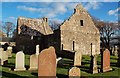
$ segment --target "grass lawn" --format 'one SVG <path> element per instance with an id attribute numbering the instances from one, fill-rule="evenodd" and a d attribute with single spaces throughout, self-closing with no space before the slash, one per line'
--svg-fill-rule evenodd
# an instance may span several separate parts
<path id="1" fill-rule="evenodd" d="M 82 59 L 82 66 L 80 67 L 81 71 L 81 74 L 83 78 L 88 78 L 92 77 L 92 78 L 94 77 L 95 78 L 99 76 L 101 78 L 120 78 L 120 68 L 116 66 L 117 62 L 117 57 L 113 56 L 111 56 L 111 67 L 114 69 L 111 71 L 103 73 L 93 74 L 89 73 L 90 59 L 90 57 L 88 56 L 83 56 Z M 3 65 L 2 68 L 2 70 L 0 69 L 2 72 L 2 78 L 37 78 L 37 71 L 27 71 L 29 70 L 25 71 L 21 71 L 21 72 L 9 70 L 12 68 L 12 70 L 15 66 L 15 55 L 14 52 L 12 57 L 8 59 L 8 63 L 7 65 Z M 68 70 L 71 66 L 72 68 L 73 62 L 73 60 L 64 58 L 64 65 L 62 66 L 58 66 L 57 69 L 57 77 L 60 78 L 67 78 L 68 72 Z M 27 70 L 29 67 L 29 61 L 30 55 L 25 55 L 25 66 Z M 98 66 L 100 69 L 100 60 L 101 60 L 100 56 L 98 56 Z"/>

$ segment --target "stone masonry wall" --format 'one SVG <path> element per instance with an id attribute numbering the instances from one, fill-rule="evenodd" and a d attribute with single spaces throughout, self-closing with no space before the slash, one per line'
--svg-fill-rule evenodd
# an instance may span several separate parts
<path id="1" fill-rule="evenodd" d="M 74 50 L 78 52 L 82 52 L 83 55 L 90 55 L 91 53 L 91 43 L 96 46 L 96 54 L 99 54 L 100 52 L 100 36 L 99 31 L 95 26 L 90 16 L 84 8 L 79 4 L 75 9 L 75 11 L 73 15 L 60 26 L 61 36 L 61 45 L 63 45 L 63 50 L 67 50 L 71 51 Z M 81 24 L 80 20 L 83 20 L 83 26 L 81 26 Z"/>

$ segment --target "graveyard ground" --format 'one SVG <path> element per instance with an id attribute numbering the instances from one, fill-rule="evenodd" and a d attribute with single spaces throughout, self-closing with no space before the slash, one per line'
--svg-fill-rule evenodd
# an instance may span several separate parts
<path id="1" fill-rule="evenodd" d="M 90 57 L 88 56 L 83 56 L 82 59 L 81 73 L 82 77 L 86 78 L 85 77 L 89 78 L 87 77 L 91 77 L 93 78 L 94 75 L 94 78 L 99 76 L 103 78 L 103 77 L 106 78 L 111 78 L 109 77 L 113 78 L 111 77 L 114 76 L 114 78 L 119 78 L 118 75 L 120 75 L 120 68 L 116 66 L 117 61 L 117 57 L 113 56 L 111 56 L 111 66 L 113 69 L 112 71 L 103 73 L 93 74 L 89 73 L 90 59 Z M 30 71 L 26 70 L 28 71 L 16 72 L 9 69 L 11 68 L 13 69 L 15 65 L 15 55 L 13 52 L 13 55 L 10 59 L 9 57 L 8 64 L 3 66 L 2 65 L 2 70 L 0 69 L 2 72 L 2 78 L 26 78 L 24 77 L 31 78 L 37 78 L 37 71 Z M 64 58 L 64 65 L 62 66 L 58 66 L 57 69 L 57 77 L 60 78 L 67 78 L 68 70 L 73 64 L 73 60 Z M 29 67 L 29 61 L 30 55 L 25 55 L 25 65 L 28 70 Z M 100 56 L 98 56 L 98 66 L 100 69 Z"/>

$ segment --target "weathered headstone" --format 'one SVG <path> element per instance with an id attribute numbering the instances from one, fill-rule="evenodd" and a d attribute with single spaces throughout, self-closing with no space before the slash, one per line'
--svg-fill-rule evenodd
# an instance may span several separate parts
<path id="1" fill-rule="evenodd" d="M 118 47 L 116 45 L 114 51 L 114 56 L 118 56 Z"/>
<path id="2" fill-rule="evenodd" d="M 74 59 L 74 66 L 81 66 L 82 53 L 80 52 L 75 52 Z"/>
<path id="3" fill-rule="evenodd" d="M 97 55 L 92 55 L 91 57 L 90 68 L 90 72 L 94 74 L 97 73 L 98 73 L 97 64 Z"/>
<path id="4" fill-rule="evenodd" d="M 56 56 L 54 47 L 50 47 L 47 49 L 42 50 L 38 57 L 38 77 L 41 78 L 49 76 L 48 77 L 56 78 Z"/>
<path id="5" fill-rule="evenodd" d="M 64 60 L 60 57 L 56 59 L 56 62 L 57 66 L 63 66 L 64 64 Z"/>
<path id="6" fill-rule="evenodd" d="M 2 62 L 2 56 L 3 48 L 0 48 L 0 60 L 1 58 L 0 65 L 4 64 Z"/>
<path id="7" fill-rule="evenodd" d="M 69 78 L 80 78 L 80 69 L 77 67 L 72 67 L 69 71 Z"/>
<path id="8" fill-rule="evenodd" d="M 114 47 L 112 47 L 112 55 L 114 55 Z"/>
<path id="9" fill-rule="evenodd" d="M 90 72 L 94 74 L 97 73 L 98 73 L 97 64 L 97 60 L 96 49 L 95 45 L 91 44 L 91 55 L 90 68 Z"/>
<path id="10" fill-rule="evenodd" d="M 39 54 L 40 49 L 39 51 L 39 45 L 36 45 L 36 55 L 40 55 Z"/>
<path id="11" fill-rule="evenodd" d="M 118 57 L 117 62 L 117 66 L 120 67 L 120 50 L 119 48 Z"/>
<path id="12" fill-rule="evenodd" d="M 1 61 L 1 65 L 7 64 L 8 60 L 8 56 L 7 52 L 2 49 L 4 48 L 0 48 L 0 52 L 1 50 L 0 55 Z"/>
<path id="13" fill-rule="evenodd" d="M 38 68 L 38 55 L 33 54 L 33 55 L 30 56 L 30 66 L 29 70 L 37 70 Z"/>
<path id="14" fill-rule="evenodd" d="M 12 47 L 7 47 L 7 51 L 8 57 L 12 57 Z"/>
<path id="15" fill-rule="evenodd" d="M 106 50 L 101 54 L 101 71 L 104 72 L 112 70 L 112 68 L 110 68 L 110 51 L 108 49 L 104 49 Z"/>
<path id="16" fill-rule="evenodd" d="M 24 58 L 25 58 L 23 51 L 21 51 L 17 53 L 16 56 L 15 67 L 14 71 L 22 71 L 26 70 L 25 65 L 25 64 L 24 60 L 25 62 Z"/>

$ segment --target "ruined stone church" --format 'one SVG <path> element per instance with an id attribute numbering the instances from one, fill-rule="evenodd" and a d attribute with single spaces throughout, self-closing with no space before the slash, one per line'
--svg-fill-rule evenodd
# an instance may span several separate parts
<path id="1" fill-rule="evenodd" d="M 17 21 L 17 29 L 16 42 L 17 50 L 22 50 L 29 53 L 35 53 L 35 51 L 36 45 L 40 45 L 40 48 L 41 50 L 45 48 L 46 47 L 48 47 L 49 43 L 48 43 L 51 37 L 51 34 L 53 34 L 53 32 L 48 23 L 48 19 L 44 17 L 45 18 L 31 18 L 19 17 Z"/>
<path id="2" fill-rule="evenodd" d="M 60 42 L 61 40 L 60 46 L 62 50 L 66 50 L 71 52 L 76 51 L 76 52 L 80 52 L 84 55 L 91 55 L 91 49 L 92 45 L 95 45 L 95 54 L 99 54 L 100 52 L 100 35 L 99 30 L 98 30 L 93 22 L 91 17 L 87 11 L 83 8 L 81 4 L 78 4 L 74 10 L 74 12 L 70 18 L 69 16 L 69 19 L 64 21 L 62 25 L 60 27 Z"/>

